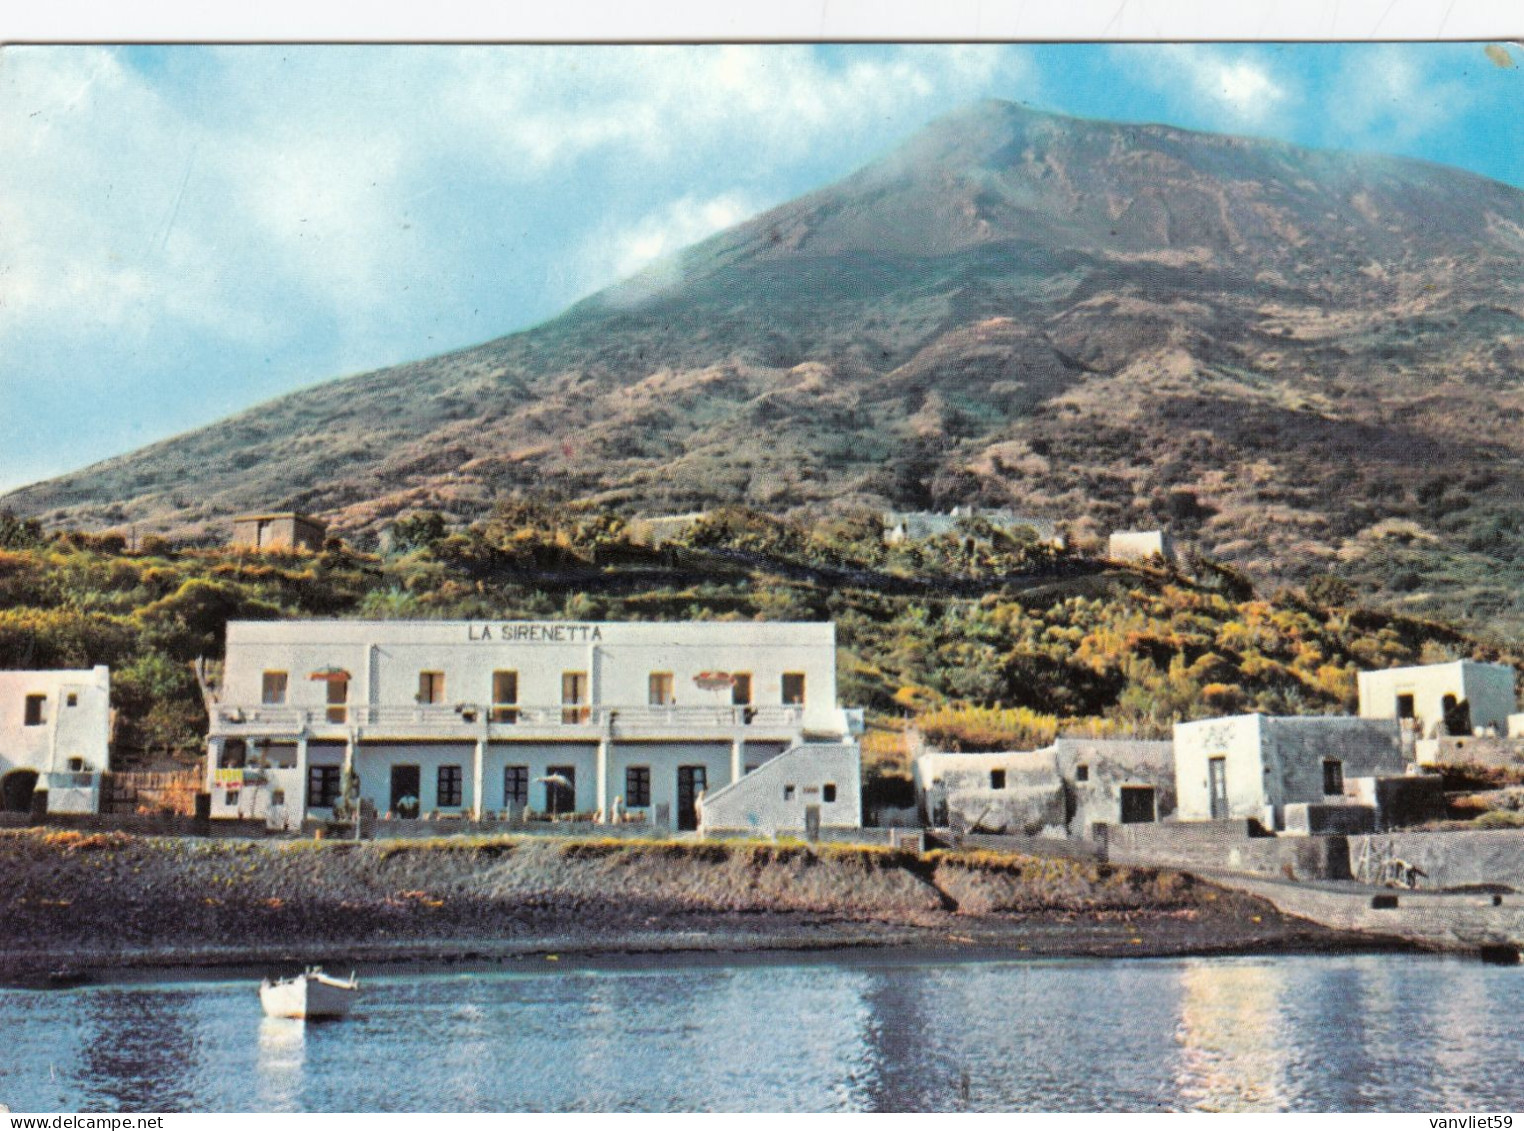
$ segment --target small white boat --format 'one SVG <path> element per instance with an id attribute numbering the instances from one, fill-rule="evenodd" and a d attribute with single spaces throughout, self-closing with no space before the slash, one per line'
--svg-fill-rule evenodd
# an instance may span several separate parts
<path id="1" fill-rule="evenodd" d="M 358 992 L 358 983 L 353 974 L 345 981 L 326 974 L 319 967 L 310 967 L 301 974 L 273 981 L 265 978 L 260 987 L 260 996 L 263 1009 L 268 1016 L 299 1019 L 341 1017 L 348 1012 Z"/>

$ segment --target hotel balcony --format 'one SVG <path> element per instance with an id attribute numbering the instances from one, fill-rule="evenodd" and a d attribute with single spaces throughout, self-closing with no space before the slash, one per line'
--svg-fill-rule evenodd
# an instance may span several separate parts
<path id="1" fill-rule="evenodd" d="M 515 707 L 464 704 L 403 706 L 353 705 L 305 708 L 265 705 L 218 705 L 212 711 L 211 737 L 293 739 L 302 734 L 315 741 L 343 741 L 355 730 L 363 741 L 473 741 L 485 737 L 490 741 L 595 741 L 601 738 L 666 739 L 681 741 L 746 739 L 792 741 L 804 733 L 804 706 L 597 706 Z M 848 726 L 840 710 L 831 713 L 845 734 Z"/>

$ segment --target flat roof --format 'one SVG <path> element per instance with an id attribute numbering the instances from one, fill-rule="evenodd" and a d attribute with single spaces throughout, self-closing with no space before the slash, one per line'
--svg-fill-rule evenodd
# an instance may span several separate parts
<path id="1" fill-rule="evenodd" d="M 303 513 L 290 511 L 286 512 L 251 513 L 233 516 L 232 521 L 237 522 L 243 521 L 287 518 L 305 521 L 318 525 L 327 525 L 323 520 Z"/>
<path id="2" fill-rule="evenodd" d="M 482 618 L 473 620 L 365 620 L 332 618 L 227 622 L 228 644 L 278 643 L 289 644 L 394 643 L 398 644 L 465 643 L 475 642 L 584 644 L 597 643 L 655 644 L 723 640 L 736 645 L 750 639 L 772 645 L 793 644 L 835 647 L 834 622 L 693 621 L 578 621 L 562 619 L 519 620 Z"/>

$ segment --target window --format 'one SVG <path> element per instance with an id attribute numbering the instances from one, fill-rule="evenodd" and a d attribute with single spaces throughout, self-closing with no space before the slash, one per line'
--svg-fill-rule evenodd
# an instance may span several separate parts
<path id="1" fill-rule="evenodd" d="M 1342 795 L 1344 788 L 1342 769 L 1342 762 L 1335 759 L 1324 759 L 1323 764 L 1323 791 L 1325 795 Z"/>
<path id="2" fill-rule="evenodd" d="M 1415 717 L 1415 698 L 1413 694 L 1399 694 L 1396 698 L 1397 718 L 1402 719 L 1410 719 Z"/>
<path id="3" fill-rule="evenodd" d="M 738 706 L 746 706 L 752 704 L 752 675 L 748 672 L 741 672 L 732 674 L 732 704 Z"/>
<path id="4" fill-rule="evenodd" d="M 1082 763 L 1076 764 L 1075 775 L 1076 782 L 1085 782 L 1089 780 L 1089 769 L 1088 764 Z"/>
<path id="5" fill-rule="evenodd" d="M 674 704 L 673 674 L 669 672 L 652 672 L 649 677 L 649 696 L 648 701 L 650 706 L 669 706 Z"/>
<path id="6" fill-rule="evenodd" d="M 823 802 L 828 803 L 832 803 L 836 801 L 837 797 L 837 786 L 833 783 L 827 783 L 823 786 L 822 795 Z"/>
<path id="7" fill-rule="evenodd" d="M 441 808 L 462 806 L 463 774 L 461 765 L 440 765 L 437 772 L 437 805 Z"/>
<path id="8" fill-rule="evenodd" d="M 563 706 L 562 719 L 563 724 L 587 723 L 590 713 L 586 705 L 588 700 L 588 676 L 586 672 L 564 672 L 562 678 L 562 702 Z"/>
<path id="9" fill-rule="evenodd" d="M 308 793 L 310 808 L 332 808 L 341 795 L 341 767 L 334 765 L 310 765 L 309 770 Z"/>
<path id="10" fill-rule="evenodd" d="M 529 798 L 529 771 L 527 765 L 510 765 L 504 767 L 504 806 L 527 807 Z"/>
<path id="11" fill-rule="evenodd" d="M 77 707 L 78 703 L 78 697 L 77 693 L 70 692 L 66 698 L 66 707 Z"/>
<path id="12" fill-rule="evenodd" d="M 646 766 L 629 766 L 626 770 L 625 804 L 627 808 L 641 808 L 650 806 L 650 768 Z"/>
<path id="13" fill-rule="evenodd" d="M 805 701 L 805 677 L 804 673 L 791 672 L 782 674 L 782 704 L 787 705 L 803 705 Z"/>
<path id="14" fill-rule="evenodd" d="M 517 723 L 519 715 L 517 707 L 518 699 L 518 673 L 514 671 L 495 671 L 493 675 L 491 721 L 499 723 Z M 527 793 L 524 801 L 527 805 Z"/>
<path id="15" fill-rule="evenodd" d="M 346 706 L 348 693 L 348 678 L 335 678 L 327 680 L 327 721 L 331 723 L 345 723 L 347 716 Z"/>
<path id="16" fill-rule="evenodd" d="M 37 726 L 45 723 L 45 712 L 46 696 L 38 694 L 25 696 L 24 725 L 29 726 Z"/>
<path id="17" fill-rule="evenodd" d="M 1153 787 L 1123 786 L 1120 790 L 1120 820 L 1121 824 L 1152 823 L 1156 819 L 1155 796 Z"/>
<path id="18" fill-rule="evenodd" d="M 420 671 L 418 687 L 417 702 L 421 704 L 442 704 L 445 700 L 445 680 L 443 672 L 433 671 Z"/>
<path id="19" fill-rule="evenodd" d="M 288 673 L 284 671 L 265 671 L 262 676 L 261 702 L 266 705 L 283 705 L 287 702 Z"/>
<path id="20" fill-rule="evenodd" d="M 575 766 L 548 766 L 545 784 L 547 810 L 554 814 L 569 813 L 575 811 Z"/>
<path id="21" fill-rule="evenodd" d="M 788 784 L 784 786 L 783 796 L 785 801 L 792 801 L 795 797 L 795 786 L 791 784 Z"/>
<path id="22" fill-rule="evenodd" d="M 990 782 L 990 788 L 993 790 L 1004 790 L 1006 787 L 1006 771 L 1003 769 L 992 769 L 989 774 Z"/>

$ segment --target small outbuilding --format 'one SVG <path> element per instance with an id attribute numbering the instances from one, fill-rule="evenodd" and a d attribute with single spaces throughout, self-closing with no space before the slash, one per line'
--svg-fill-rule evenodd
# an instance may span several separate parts
<path id="1" fill-rule="evenodd" d="M 1285 830 L 1288 805 L 1346 805 L 1346 778 L 1401 776 L 1406 766 L 1397 720 L 1323 716 L 1279 717 L 1251 714 L 1176 724 L 1173 732 L 1178 818 L 1183 821 L 1256 818 L 1268 829 Z"/>
<path id="2" fill-rule="evenodd" d="M 302 550 L 317 552 L 322 550 L 327 530 L 326 524 L 314 517 L 294 512 L 259 513 L 234 517 L 232 546 L 260 551 L 287 551 Z"/>
<path id="3" fill-rule="evenodd" d="M 1444 663 L 1358 672 L 1359 713 L 1362 718 L 1400 719 L 1421 738 L 1433 738 L 1445 735 L 1470 735 L 1490 728 L 1495 734 L 1508 734 L 1509 718 L 1516 710 L 1515 673 L 1511 665 L 1462 660 Z"/>
<path id="4" fill-rule="evenodd" d="M 109 770 L 111 731 L 110 684 L 109 669 L 103 665 L 86 670 L 0 671 L 0 809 L 13 812 L 31 812 L 35 794 L 46 791 L 48 812 L 99 812 L 103 775 Z"/>
<path id="5" fill-rule="evenodd" d="M 1176 561 L 1176 553 L 1172 538 L 1166 530 L 1147 531 L 1118 531 L 1111 534 L 1108 543 L 1108 557 L 1114 561 L 1144 562 L 1156 559 L 1167 564 Z"/>
<path id="6" fill-rule="evenodd" d="M 928 752 L 915 759 L 913 772 L 918 804 L 923 820 L 936 827 L 952 826 L 1006 835 L 1095 838 L 1098 826 L 1153 822 L 1172 815 L 1176 809 L 1172 746 L 1168 741 L 1062 738 L 1040 750 L 985 753 Z"/>
<path id="7" fill-rule="evenodd" d="M 884 529 L 883 539 L 886 544 L 894 545 L 909 541 L 919 541 L 954 533 L 965 520 L 978 519 L 997 529 L 1014 535 L 1028 529 L 1039 543 L 1061 547 L 1066 543 L 1055 522 L 1002 509 L 989 509 L 972 506 L 956 506 L 947 512 L 886 512 L 881 516 Z"/>

